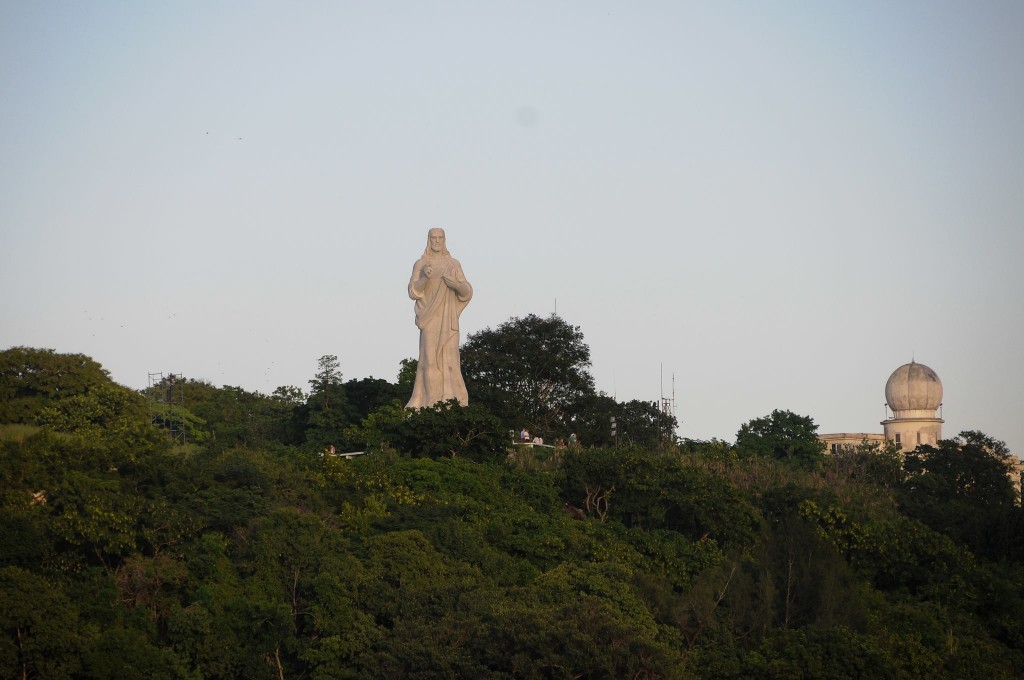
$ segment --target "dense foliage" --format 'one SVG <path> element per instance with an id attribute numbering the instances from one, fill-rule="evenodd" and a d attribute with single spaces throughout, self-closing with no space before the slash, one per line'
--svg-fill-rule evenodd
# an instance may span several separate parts
<path id="1" fill-rule="evenodd" d="M 292 387 L 268 396 L 193 382 L 188 412 L 196 438 L 177 444 L 91 360 L 19 348 L 0 393 L 0 551 L 0 677 L 77 678 L 1012 678 L 1024 675 L 1024 572 L 1021 509 L 1005 471 L 1005 446 L 974 432 L 909 455 L 905 468 L 892 465 L 891 451 L 854 450 L 812 461 L 776 451 L 804 451 L 803 428 L 790 447 L 772 427 L 748 427 L 773 444 L 762 453 L 718 441 L 634 446 L 507 451 L 502 420 L 482 405 L 465 409 L 453 403 L 411 414 L 390 400 L 360 420 L 342 413 L 364 398 L 350 399 L 332 356 L 322 360 L 309 397 Z M 324 454 L 322 444 L 332 437 L 357 437 L 368 454 L 349 459 Z M 68 367 L 76 369 L 66 390 L 45 366 Z M 998 526 L 998 541 L 980 534 Z"/>
<path id="2" fill-rule="evenodd" d="M 736 445 L 741 453 L 769 457 L 806 468 L 812 468 L 821 460 L 826 445 L 817 437 L 817 427 L 811 418 L 799 415 L 787 410 L 776 409 L 770 415 L 752 420 L 742 425 L 737 435 Z"/>
<path id="3" fill-rule="evenodd" d="M 469 336 L 461 351 L 463 371 L 467 386 L 474 399 L 483 403 L 506 422 L 524 424 L 534 432 L 550 433 L 557 430 L 565 431 L 584 398 L 594 393 L 594 382 L 588 371 L 590 364 L 590 351 L 579 328 L 572 326 L 553 315 L 545 319 L 533 314 L 522 318 L 513 318 L 494 329 L 487 328 Z"/>
<path id="4" fill-rule="evenodd" d="M 519 318 L 513 318 L 493 329 L 487 328 L 469 336 L 461 351 L 463 373 L 472 400 L 488 409 L 510 430 L 524 429 L 551 442 L 575 433 L 579 439 L 592 445 L 611 445 L 625 442 L 655 447 L 671 437 L 677 425 L 675 417 L 646 402 L 632 401 L 621 403 L 595 390 L 593 379 L 589 373 L 590 351 L 580 328 L 555 315 L 544 318 L 532 314 Z M 613 418 L 617 421 L 614 436 L 611 424 Z"/>

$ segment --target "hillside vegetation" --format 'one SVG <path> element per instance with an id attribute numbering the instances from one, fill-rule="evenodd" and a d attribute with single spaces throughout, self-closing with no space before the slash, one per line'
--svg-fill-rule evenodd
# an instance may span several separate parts
<path id="1" fill-rule="evenodd" d="M 336 358 L 324 356 L 307 392 L 283 387 L 271 396 L 189 380 L 183 410 L 154 419 L 145 396 L 118 385 L 89 357 L 16 347 L 0 354 L 0 678 L 1011 678 L 1024 676 L 1024 520 L 1007 472 L 1006 446 L 976 431 L 906 456 L 864 447 L 834 456 L 822 456 L 812 420 L 780 410 L 744 425 L 736 444 L 667 439 L 655 415 L 581 387 L 522 422 L 485 402 L 410 413 L 402 410 L 407 361 L 396 383 L 372 378 L 343 382 Z M 542 428 L 551 440 L 579 431 L 585 446 L 554 450 L 510 447 L 508 431 L 527 424 Z M 615 412 L 637 434 L 610 442 L 596 426 Z M 324 453 L 329 445 L 368 452 L 350 460 Z M 500 383 L 480 392 L 501 400 Z"/>

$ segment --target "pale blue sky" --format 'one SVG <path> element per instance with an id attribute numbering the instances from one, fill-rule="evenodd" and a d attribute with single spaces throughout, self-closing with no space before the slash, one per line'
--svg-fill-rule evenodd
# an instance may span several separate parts
<path id="1" fill-rule="evenodd" d="M 1024 322 L 1024 43 L 1024 2 L 408 2 L 176 3 L 0 1 L 0 286 L 0 346 L 25 345 L 89 354 L 126 386 L 144 387 L 149 372 L 164 371 L 270 393 L 279 384 L 305 387 L 321 354 L 338 354 L 345 377 L 395 377 L 399 361 L 416 353 L 417 335 L 405 286 L 430 226 L 442 226 L 477 293 L 463 316 L 463 335 L 523 314 L 558 312 L 586 334 L 598 388 L 623 399 L 658 399 L 660 366 L 668 393 L 673 373 L 682 436 L 733 439 L 740 424 L 779 407 L 812 416 L 823 431 L 881 431 L 885 379 L 911 356 L 935 369 L 945 384 L 945 435 L 977 428 L 1024 452 L 1021 346 Z"/>

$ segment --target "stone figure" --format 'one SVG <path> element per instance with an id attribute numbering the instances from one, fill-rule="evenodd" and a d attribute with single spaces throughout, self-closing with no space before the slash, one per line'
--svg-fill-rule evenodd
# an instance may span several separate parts
<path id="1" fill-rule="evenodd" d="M 455 398 L 463 405 L 468 405 L 468 393 L 461 373 L 459 349 L 459 316 L 472 298 L 473 288 L 466 279 L 459 261 L 451 257 L 447 248 L 443 229 L 433 228 L 428 231 L 427 246 L 422 256 L 414 265 L 408 287 L 409 297 L 415 301 L 415 322 L 420 331 L 418 366 L 412 396 L 406 408 L 422 408 Z"/>

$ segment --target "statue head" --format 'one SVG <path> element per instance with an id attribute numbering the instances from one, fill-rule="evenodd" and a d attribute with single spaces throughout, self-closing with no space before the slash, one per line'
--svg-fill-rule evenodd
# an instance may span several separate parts
<path id="1" fill-rule="evenodd" d="M 427 246 L 424 252 L 424 257 L 430 257 L 451 256 L 447 248 L 446 243 L 445 233 L 443 229 L 435 226 L 428 231 Z"/>

